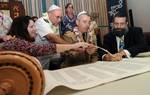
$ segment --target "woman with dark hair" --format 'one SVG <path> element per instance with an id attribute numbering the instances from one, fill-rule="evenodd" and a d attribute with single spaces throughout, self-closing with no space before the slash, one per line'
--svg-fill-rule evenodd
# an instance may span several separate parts
<path id="1" fill-rule="evenodd" d="M 67 3 L 65 7 L 65 12 L 66 14 L 63 18 L 61 24 L 61 35 L 62 35 L 66 32 L 72 30 L 73 30 L 73 29 L 76 25 L 76 15 L 74 13 L 73 7 L 72 3 Z"/>
<path id="2" fill-rule="evenodd" d="M 23 39 L 29 41 L 29 42 L 33 42 L 35 39 L 34 38 L 36 35 L 36 29 L 34 25 L 34 23 L 31 17 L 27 16 L 22 16 L 18 17 L 14 19 L 10 29 L 8 33 L 8 35 L 15 36 L 17 38 Z M 31 34 L 30 32 L 31 30 Z"/>
<path id="3" fill-rule="evenodd" d="M 30 55 L 35 56 L 40 56 L 52 54 L 63 52 L 67 50 L 73 49 L 81 47 L 87 47 L 92 45 L 85 43 L 69 44 L 55 44 L 51 43 L 49 44 L 39 45 L 31 42 L 34 42 L 36 35 L 36 28 L 34 24 L 34 22 L 31 17 L 27 16 L 21 16 L 19 17 L 18 17 L 14 19 L 11 27 L 9 33 L 8 31 L 8 35 L 10 35 L 14 37 L 15 35 L 15 38 L 13 39 L 11 39 L 0 44 L 0 49 L 1 51 L 4 50 L 18 51 L 23 52 Z"/>

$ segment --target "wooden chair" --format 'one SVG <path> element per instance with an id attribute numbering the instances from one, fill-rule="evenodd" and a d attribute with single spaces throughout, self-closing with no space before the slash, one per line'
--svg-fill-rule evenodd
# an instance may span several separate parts
<path id="1" fill-rule="evenodd" d="M 23 53 L 11 51 L 4 51 L 0 52 L 0 95 L 43 95 L 44 89 L 44 75 L 40 66 L 39 61 L 35 59 L 35 58 Z"/>

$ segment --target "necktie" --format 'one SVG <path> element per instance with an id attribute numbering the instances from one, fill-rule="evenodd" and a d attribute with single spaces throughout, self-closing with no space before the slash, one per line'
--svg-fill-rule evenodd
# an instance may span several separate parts
<path id="1" fill-rule="evenodd" d="M 124 48 L 124 41 L 122 40 L 120 40 L 119 47 L 119 51 L 122 51 Z"/>

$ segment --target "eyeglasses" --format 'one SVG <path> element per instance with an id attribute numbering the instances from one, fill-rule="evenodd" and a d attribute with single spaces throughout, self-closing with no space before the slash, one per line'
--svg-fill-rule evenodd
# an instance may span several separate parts
<path id="1" fill-rule="evenodd" d="M 61 19 L 61 16 L 54 16 L 58 19 Z"/>

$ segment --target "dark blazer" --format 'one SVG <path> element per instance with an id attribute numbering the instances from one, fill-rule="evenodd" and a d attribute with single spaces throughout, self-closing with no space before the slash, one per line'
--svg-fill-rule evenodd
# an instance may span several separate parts
<path id="1" fill-rule="evenodd" d="M 142 29 L 140 28 L 135 27 L 133 28 L 130 27 L 128 31 L 124 36 L 125 49 L 129 51 L 130 52 L 132 57 L 136 56 L 138 53 L 143 52 L 145 51 L 147 47 L 146 48 L 146 44 L 144 40 L 144 37 Z M 113 54 L 118 52 L 117 49 L 117 45 L 116 36 L 111 32 L 110 32 L 104 36 L 104 38 L 103 47 L 109 51 Z"/>

